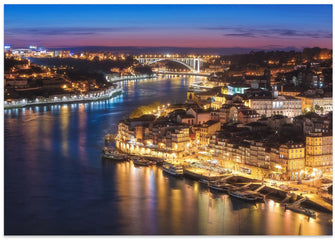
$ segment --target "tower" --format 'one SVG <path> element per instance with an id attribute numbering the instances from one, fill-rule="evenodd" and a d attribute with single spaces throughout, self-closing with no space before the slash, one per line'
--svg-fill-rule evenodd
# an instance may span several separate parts
<path id="1" fill-rule="evenodd" d="M 276 99 L 277 97 L 278 99 L 278 94 L 277 85 L 274 85 L 272 89 L 272 97 Z"/>

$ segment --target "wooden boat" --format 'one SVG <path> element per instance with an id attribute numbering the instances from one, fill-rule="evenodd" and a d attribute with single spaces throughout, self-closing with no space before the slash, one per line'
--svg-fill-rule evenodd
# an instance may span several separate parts
<path id="1" fill-rule="evenodd" d="M 262 201 L 264 200 L 264 196 L 256 192 L 250 191 L 236 190 L 234 191 L 229 191 L 229 195 L 236 198 L 247 201 L 254 201 L 252 202 L 258 201 Z"/>
<path id="2" fill-rule="evenodd" d="M 285 210 L 288 209 L 295 212 L 304 214 L 310 217 L 315 218 L 316 218 L 316 212 L 312 210 L 304 208 L 300 206 L 292 204 L 285 204 Z"/>

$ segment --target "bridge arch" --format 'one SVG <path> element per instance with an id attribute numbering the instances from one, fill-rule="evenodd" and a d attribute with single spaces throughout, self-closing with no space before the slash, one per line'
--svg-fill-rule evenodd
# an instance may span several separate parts
<path id="1" fill-rule="evenodd" d="M 154 64 L 154 63 L 162 61 L 171 61 L 179 63 L 191 70 L 191 71 L 196 72 L 197 70 L 181 61 L 174 59 L 167 59 L 161 58 L 163 59 L 155 59 L 155 60 L 148 63 L 146 64 L 149 65 Z"/>

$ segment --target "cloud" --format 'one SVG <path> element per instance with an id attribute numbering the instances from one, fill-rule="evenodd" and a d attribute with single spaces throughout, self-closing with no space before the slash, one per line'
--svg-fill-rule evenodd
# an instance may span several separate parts
<path id="1" fill-rule="evenodd" d="M 270 29 L 262 28 L 257 28 L 249 27 L 251 28 L 236 26 L 238 27 L 226 27 L 205 27 L 200 29 L 205 30 L 209 30 L 222 31 L 224 36 L 233 37 L 262 37 L 271 38 L 275 37 L 292 38 L 299 38 L 303 37 L 312 38 L 332 38 L 332 32 L 324 31 L 298 30 L 294 29 L 278 28 L 268 28 Z"/>
<path id="2" fill-rule="evenodd" d="M 115 27 L 64 27 L 52 27 L 30 28 L 25 28 L 21 27 L 23 28 L 13 28 L 5 29 L 5 35 L 8 34 L 16 34 L 43 35 L 91 35 L 103 33 L 118 32 L 120 32 L 137 31 L 141 29 L 140 27 L 125 27 L 121 28 Z"/>
<path id="3" fill-rule="evenodd" d="M 235 33 L 225 34 L 225 36 L 240 37 L 256 37 L 254 34 L 249 32 L 249 33 L 247 32 L 245 33 Z"/>

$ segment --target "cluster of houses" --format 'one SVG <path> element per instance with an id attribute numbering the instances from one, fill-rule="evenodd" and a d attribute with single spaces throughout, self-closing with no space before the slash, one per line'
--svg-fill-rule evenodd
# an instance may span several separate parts
<path id="1" fill-rule="evenodd" d="M 164 114 L 144 115 L 139 118 L 129 118 L 119 122 L 116 140 L 116 146 L 123 151 L 135 154 L 147 154 L 165 158 L 178 158 L 205 153 L 210 160 L 214 160 L 223 167 L 252 174 L 260 178 L 269 177 L 285 180 L 297 180 L 317 175 L 332 173 L 332 113 L 321 115 L 312 112 L 302 115 L 302 100 L 291 96 L 278 95 L 278 91 L 274 86 L 272 91 L 268 91 L 255 87 L 245 90 L 243 94 L 230 95 L 225 93 L 225 87 L 218 87 L 202 92 L 188 91 L 186 103 L 182 104 L 171 105 Z"/>

